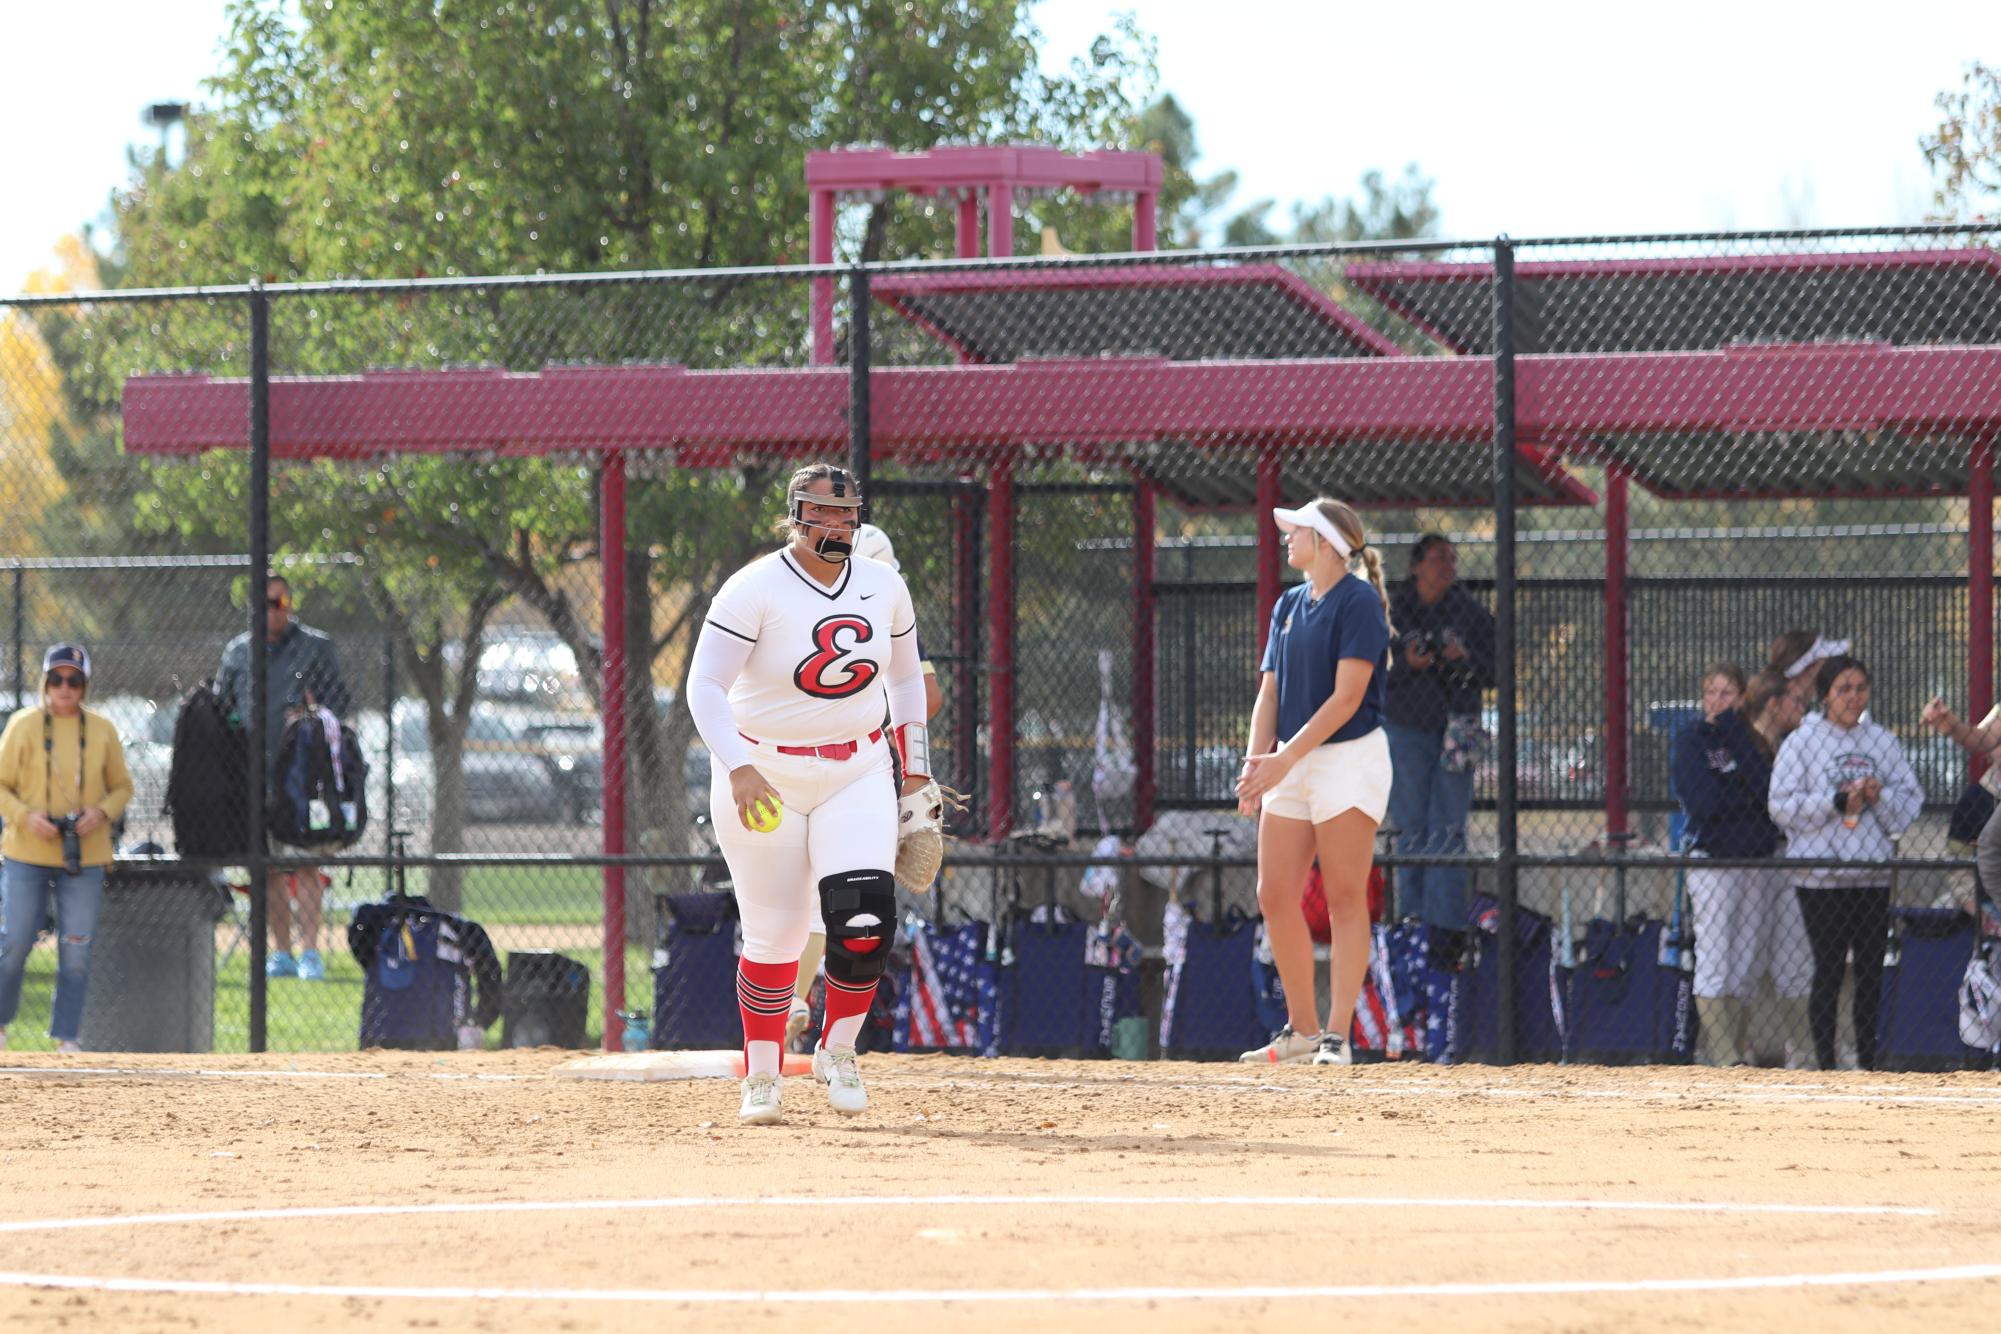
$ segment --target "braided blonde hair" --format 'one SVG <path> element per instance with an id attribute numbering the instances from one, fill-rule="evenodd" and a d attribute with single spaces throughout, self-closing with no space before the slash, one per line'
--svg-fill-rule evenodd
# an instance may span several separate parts
<path id="1" fill-rule="evenodd" d="M 1395 634 L 1388 594 L 1379 551 L 1367 543 L 1366 531 L 1359 513 L 1345 502 L 1322 497 L 1311 502 L 1332 524 L 1351 548 L 1350 564 L 1357 560 L 1361 562 L 1368 580 L 1378 593 L 1392 638 Z"/>

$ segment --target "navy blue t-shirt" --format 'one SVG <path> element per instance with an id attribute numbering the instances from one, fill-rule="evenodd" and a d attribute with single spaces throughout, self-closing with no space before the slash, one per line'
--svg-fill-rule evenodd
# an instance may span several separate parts
<path id="1" fill-rule="evenodd" d="M 1375 668 L 1355 713 L 1322 744 L 1358 739 L 1381 726 L 1389 630 L 1380 594 L 1365 577 L 1350 575 L 1340 580 L 1316 602 L 1309 581 L 1295 584 L 1283 593 L 1276 604 L 1261 671 L 1275 671 L 1278 701 L 1278 745 L 1283 746 L 1333 694 L 1339 660 L 1351 658 L 1372 663 Z"/>

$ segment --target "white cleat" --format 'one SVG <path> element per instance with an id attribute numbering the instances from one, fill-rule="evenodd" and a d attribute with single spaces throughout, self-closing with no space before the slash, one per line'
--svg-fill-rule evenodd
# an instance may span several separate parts
<path id="1" fill-rule="evenodd" d="M 788 1017 L 785 1032 L 785 1044 L 788 1049 L 793 1049 L 793 1045 L 800 1036 L 810 1026 L 812 1014 L 810 1007 L 806 1001 L 794 998 Z"/>
<path id="2" fill-rule="evenodd" d="M 1299 1034 L 1288 1024 L 1277 1031 L 1265 1046 L 1244 1053 L 1238 1058 L 1240 1063 L 1270 1064 L 1305 1064 L 1313 1059 L 1319 1039 L 1319 1034 L 1309 1036 Z"/>
<path id="3" fill-rule="evenodd" d="M 1340 1036 L 1330 1032 L 1320 1035 L 1311 1063 L 1316 1066 L 1352 1064 L 1352 1053 L 1348 1045 Z"/>
<path id="4" fill-rule="evenodd" d="M 815 1078 L 826 1087 L 830 1105 L 842 1115 L 855 1115 L 867 1109 L 868 1097 L 858 1070 L 857 1055 L 853 1047 L 834 1047 L 820 1046 L 814 1051 L 813 1072 Z"/>
<path id="5" fill-rule="evenodd" d="M 767 1074 L 753 1074 L 742 1081 L 742 1100 L 739 1113 L 740 1124 L 749 1125 L 777 1124 L 782 1118 L 780 1094 L 780 1078 Z"/>

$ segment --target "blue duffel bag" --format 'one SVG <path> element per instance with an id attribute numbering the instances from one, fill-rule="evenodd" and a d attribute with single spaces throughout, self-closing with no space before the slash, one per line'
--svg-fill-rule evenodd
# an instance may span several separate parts
<path id="1" fill-rule="evenodd" d="M 1270 1034 L 1259 1027 L 1256 995 L 1252 981 L 1256 931 L 1256 921 L 1237 909 L 1229 909 L 1220 922 L 1189 921 L 1186 926 L 1185 952 L 1168 977 L 1169 1006 L 1160 1037 L 1163 1055 L 1181 1059 L 1235 1059 L 1242 1053 L 1260 1046 Z"/>
<path id="2" fill-rule="evenodd" d="M 732 893 L 706 891 L 656 896 L 660 912 L 658 949 L 653 974 L 655 994 L 651 1046 L 663 1050 L 709 1050 L 741 1048 L 743 1040 L 736 993 L 737 952 L 736 939 L 737 908 Z"/>
<path id="3" fill-rule="evenodd" d="M 1959 991 L 1975 946 L 1974 917 L 1957 909 L 1895 908 L 1891 913 L 1888 949 L 1878 1020 L 1877 1068 L 1885 1070 L 1956 1070 L 1965 1067 L 1969 1053 L 1959 1031 L 1960 1006 Z"/>
<path id="4" fill-rule="evenodd" d="M 1491 1062 L 1499 1060 L 1499 911 L 1496 899 L 1477 893 L 1469 919 L 1472 939 L 1470 959 L 1454 978 L 1451 999 L 1453 1040 L 1448 1059 L 1454 1062 Z M 1525 1062 L 1556 1062 L 1562 1059 L 1564 1047 L 1559 1019 L 1561 980 L 1554 963 L 1551 919 L 1527 908 L 1516 908 L 1516 1059 Z"/>
<path id="5" fill-rule="evenodd" d="M 1586 924 L 1583 941 L 1569 979 L 1566 1033 L 1569 1059 L 1592 1064 L 1687 1064 L 1692 1058 L 1694 1030 L 1692 976 L 1680 967 L 1661 961 L 1665 923 L 1653 918 L 1634 918 L 1623 924 L 1596 918 Z"/>

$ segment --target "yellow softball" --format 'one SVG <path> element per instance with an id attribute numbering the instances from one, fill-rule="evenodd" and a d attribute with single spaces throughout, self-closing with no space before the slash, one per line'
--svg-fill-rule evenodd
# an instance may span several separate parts
<path id="1" fill-rule="evenodd" d="M 750 806 L 748 813 L 748 825 L 754 832 L 769 833 L 778 828 L 782 818 L 782 804 L 768 799 L 761 799 Z"/>

